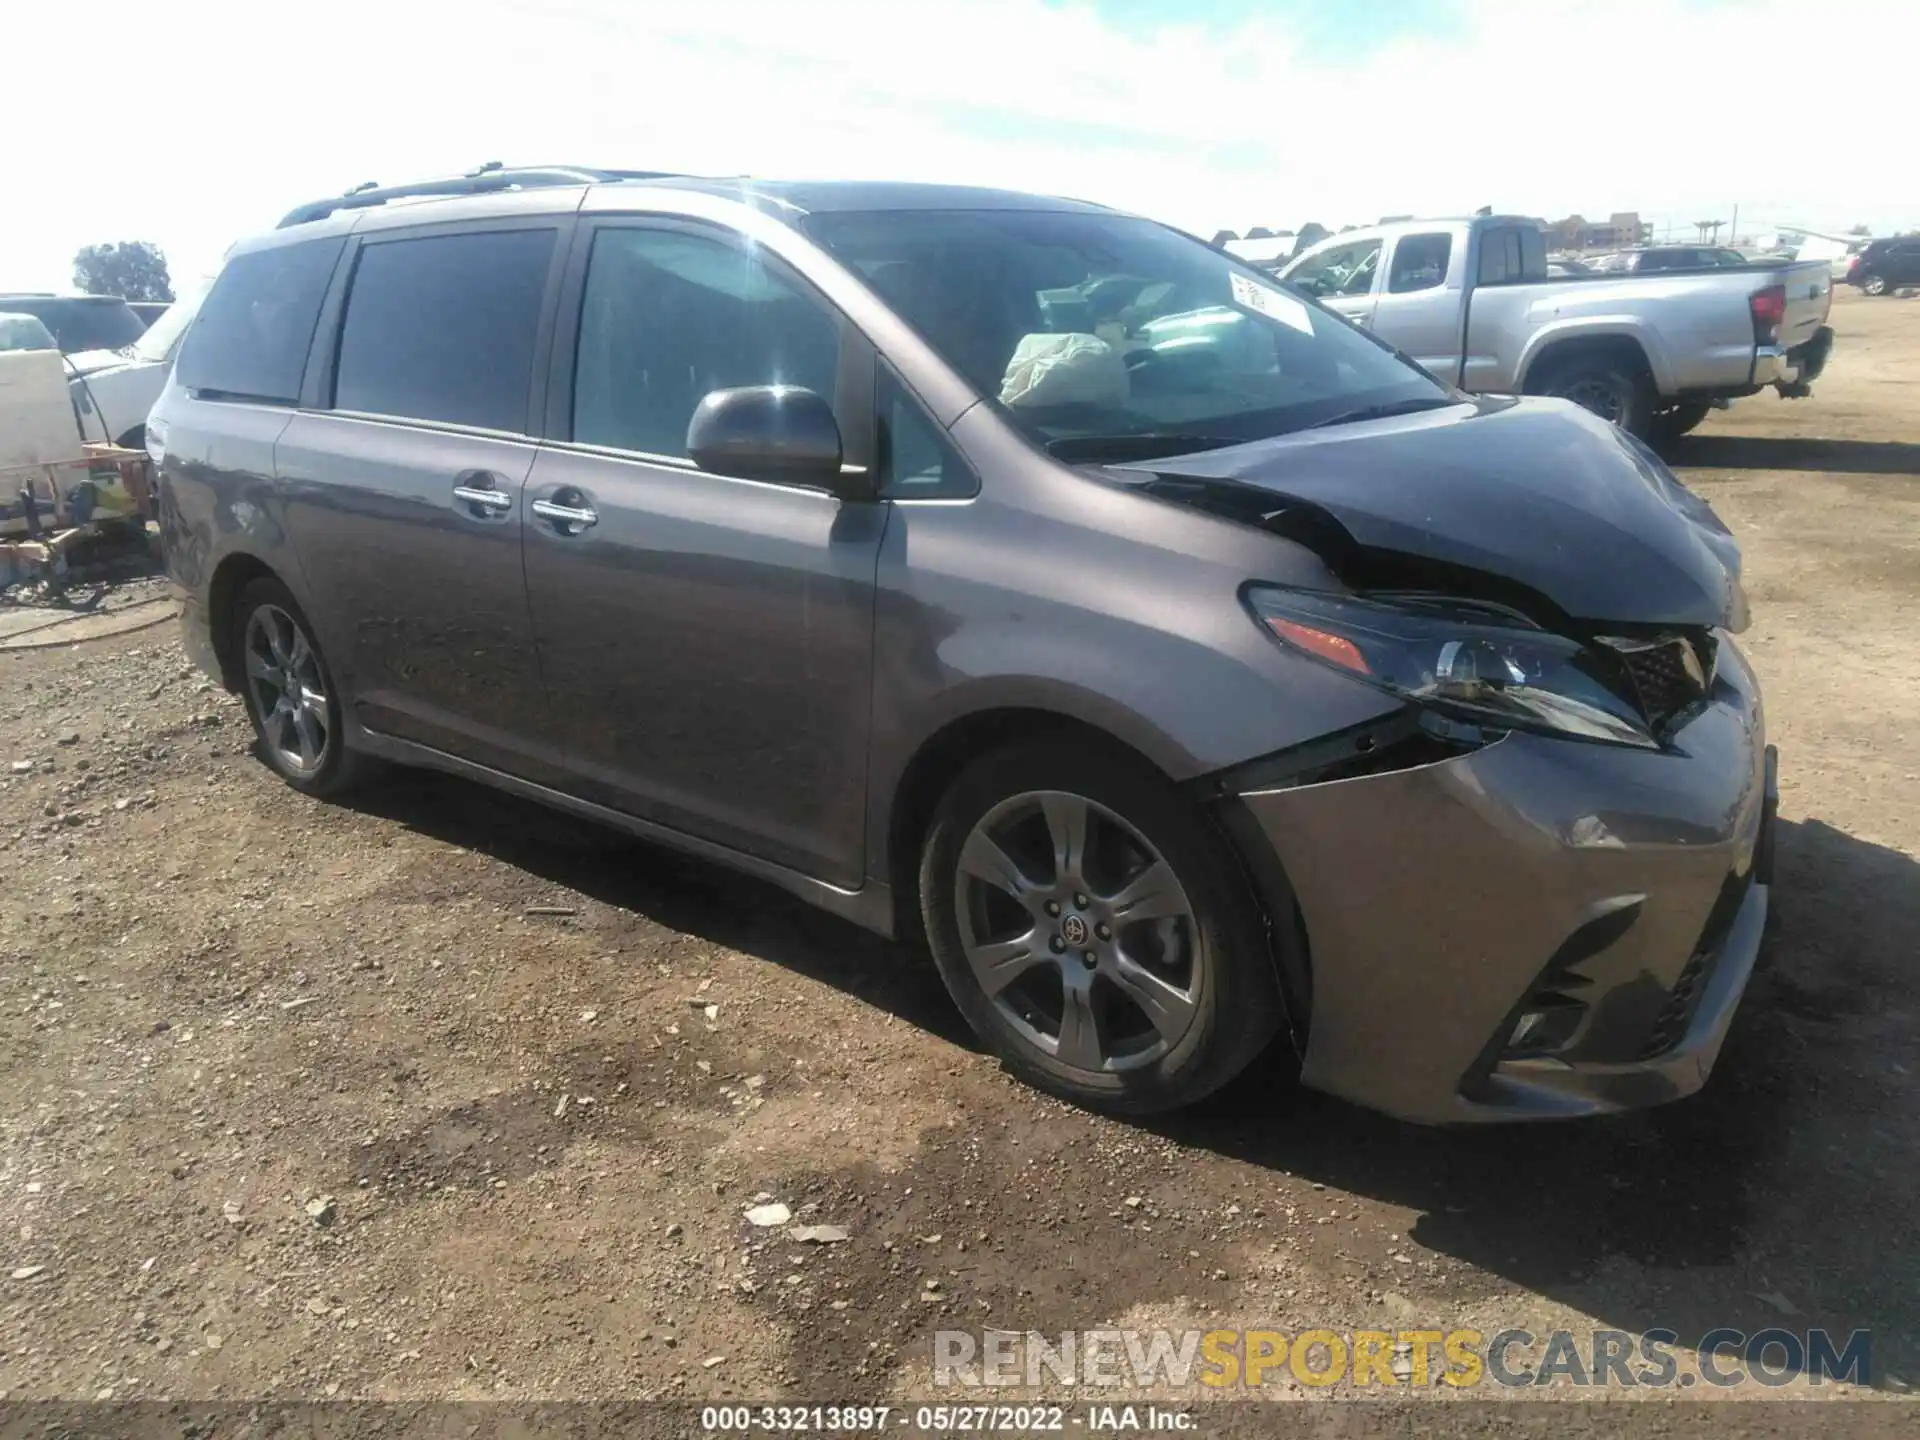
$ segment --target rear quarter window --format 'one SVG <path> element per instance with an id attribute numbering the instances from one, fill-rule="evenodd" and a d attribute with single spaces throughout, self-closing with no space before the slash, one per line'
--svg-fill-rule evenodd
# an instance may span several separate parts
<path id="1" fill-rule="evenodd" d="M 176 377 L 185 388 L 209 398 L 235 398 L 290 405 L 297 403 L 307 355 L 328 283 L 344 244 L 343 237 L 275 247 L 235 256 L 222 270 L 183 343 L 176 364 Z"/>

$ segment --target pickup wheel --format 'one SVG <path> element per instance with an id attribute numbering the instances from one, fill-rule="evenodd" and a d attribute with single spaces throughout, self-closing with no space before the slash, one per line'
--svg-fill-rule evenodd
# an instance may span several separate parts
<path id="1" fill-rule="evenodd" d="M 1530 392 L 1568 399 L 1638 438 L 1646 438 L 1653 419 L 1654 390 L 1651 378 L 1644 369 L 1613 353 L 1599 352 L 1550 361 L 1527 385 Z"/>
<path id="2" fill-rule="evenodd" d="M 1673 441 L 1692 431 L 1707 417 L 1712 407 L 1703 403 L 1691 403 L 1672 407 L 1662 410 L 1653 416 L 1649 432 L 1649 438 L 1656 441 Z"/>

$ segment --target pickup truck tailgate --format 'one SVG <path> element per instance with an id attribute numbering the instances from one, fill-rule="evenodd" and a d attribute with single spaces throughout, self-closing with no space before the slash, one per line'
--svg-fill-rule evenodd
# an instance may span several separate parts
<path id="1" fill-rule="evenodd" d="M 1778 344 L 1785 349 L 1799 346 L 1812 339 L 1820 327 L 1826 323 L 1831 305 L 1832 280 L 1830 267 L 1824 262 L 1805 262 L 1783 267 L 1772 280 L 1756 286 L 1756 290 L 1766 288 L 1766 284 L 1783 284 L 1786 290 L 1785 317 L 1780 327 Z"/>

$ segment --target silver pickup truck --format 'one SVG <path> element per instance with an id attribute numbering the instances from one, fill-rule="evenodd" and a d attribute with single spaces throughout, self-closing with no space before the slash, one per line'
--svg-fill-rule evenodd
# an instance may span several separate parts
<path id="1" fill-rule="evenodd" d="M 1600 274 L 1548 279 L 1545 236 L 1536 220 L 1481 215 L 1470 219 L 1405 222 L 1340 233 L 1301 254 L 1278 272 L 1282 278 L 1361 324 L 1441 378 L 1468 391 L 1555 394 L 1575 401 L 1642 437 L 1667 440 L 1691 430 L 1716 405 L 1772 386 L 1787 398 L 1807 395 L 1831 352 L 1831 273 L 1825 262 L 1761 263 L 1618 276 Z"/>

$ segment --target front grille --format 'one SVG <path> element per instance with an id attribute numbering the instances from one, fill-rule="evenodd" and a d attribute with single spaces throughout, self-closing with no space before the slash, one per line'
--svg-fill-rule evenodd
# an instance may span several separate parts
<path id="1" fill-rule="evenodd" d="M 1625 664 L 1644 714 L 1656 730 L 1664 727 L 1704 699 L 1712 683 L 1718 648 L 1713 635 L 1672 634 L 1648 639 L 1604 638 L 1602 642 L 1615 652 Z"/>
<path id="2" fill-rule="evenodd" d="M 1684 1038 L 1704 989 L 1704 981 L 1709 967 L 1723 945 L 1746 898 L 1753 876 L 1750 870 L 1728 875 L 1705 924 L 1692 954 L 1677 979 L 1640 1050 L 1640 1059 L 1653 1059 L 1676 1047 Z"/>
<path id="3" fill-rule="evenodd" d="M 1656 1058 L 1677 1046 L 1683 1038 L 1699 999 L 1702 981 L 1709 956 L 1706 952 L 1695 952 L 1683 969 L 1640 1051 L 1640 1058 L 1644 1060 Z"/>

